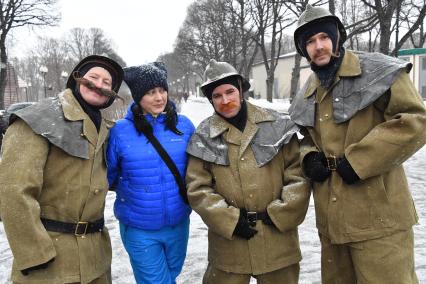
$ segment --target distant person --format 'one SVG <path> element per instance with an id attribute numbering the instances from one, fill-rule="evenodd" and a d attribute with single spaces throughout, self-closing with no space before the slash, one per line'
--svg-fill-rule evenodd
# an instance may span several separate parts
<path id="1" fill-rule="evenodd" d="M 316 222 L 322 247 L 322 283 L 418 283 L 414 267 L 414 240 L 412 227 L 418 220 L 402 164 L 426 143 L 426 111 L 422 100 L 409 78 L 411 63 L 377 53 L 368 53 L 346 50 L 343 46 L 346 36 L 346 32 L 339 18 L 322 8 L 308 5 L 300 17 L 294 35 L 297 51 L 309 61 L 313 72 L 305 85 L 294 99 L 290 111 L 291 118 L 304 130 L 307 145 L 302 152 L 304 173 L 312 180 L 316 215 Z"/>
<path id="2" fill-rule="evenodd" d="M 0 150 L 1 148 L 3 137 L 4 133 L 5 134 L 7 127 L 6 123 L 5 122 L 3 117 L 1 115 L 0 118 Z M 1 154 L 0 152 L 0 156 L 1 158 Z"/>
<path id="3" fill-rule="evenodd" d="M 192 210 L 187 203 L 186 189 L 184 178 L 187 166 L 187 155 L 185 151 L 188 142 L 194 131 L 194 126 L 188 118 L 182 115 L 177 115 L 174 104 L 168 97 L 167 72 L 163 63 L 155 62 L 125 69 L 124 80 L 129 87 L 134 101 L 131 105 L 125 118 L 118 121 L 111 131 L 107 155 L 108 163 L 108 176 L 111 186 L 115 188 L 117 196 L 114 207 L 114 212 L 120 224 L 120 231 L 123 244 L 129 255 L 135 278 L 137 283 L 167 284 L 176 282 L 176 278 L 181 272 L 186 255 L 189 232 L 189 216 Z"/>
<path id="4" fill-rule="evenodd" d="M 11 123 L 4 137 L 0 167 L 0 182 L 1 214 L 5 230 L 13 256 L 12 281 L 16 283 L 85 283 L 98 284 L 111 283 L 111 258 L 112 252 L 108 231 L 104 224 L 104 209 L 108 186 L 107 174 L 104 151 L 104 143 L 108 135 L 108 126 L 100 111 L 113 103 L 122 81 L 123 71 L 119 64 L 107 57 L 92 55 L 85 58 L 77 64 L 67 82 L 67 89 L 54 98 L 50 98 L 13 113 L 10 118 Z"/>
<path id="5" fill-rule="evenodd" d="M 243 97 L 243 93 L 249 89 L 250 83 L 238 73 L 233 66 L 225 62 L 218 62 L 212 59 L 206 69 L 204 82 L 200 88 L 213 106 L 215 113 L 199 125 L 188 146 L 187 151 L 190 155 L 186 179 L 188 186 L 188 198 L 192 207 L 201 217 L 208 227 L 208 266 L 203 279 L 204 284 L 249 283 L 252 276 L 257 279 L 257 283 L 292 284 L 298 283 L 299 275 L 299 263 L 301 259 L 297 227 L 304 219 L 308 206 L 310 194 L 308 184 L 303 177 L 299 161 L 298 127 L 285 115 L 249 104 Z"/>

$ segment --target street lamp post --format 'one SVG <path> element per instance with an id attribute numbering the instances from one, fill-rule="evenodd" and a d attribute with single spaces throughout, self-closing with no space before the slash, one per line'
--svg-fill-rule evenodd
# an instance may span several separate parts
<path id="1" fill-rule="evenodd" d="M 180 79 L 178 79 L 176 80 L 177 84 L 177 94 L 179 97 L 179 91 Z"/>
<path id="2" fill-rule="evenodd" d="M 196 72 L 192 72 L 194 83 L 195 92 L 195 96 L 197 97 L 199 93 L 199 87 L 203 81 L 203 77 L 198 73 Z M 199 77 L 200 79 L 196 78 Z"/>
<path id="3" fill-rule="evenodd" d="M 44 89 L 44 96 L 46 99 L 47 95 L 46 82 L 46 75 L 48 71 L 48 68 L 46 66 L 42 65 L 39 70 L 42 74 L 43 75 Z"/>
<path id="4" fill-rule="evenodd" d="M 29 83 L 28 81 L 27 86 L 26 92 L 27 96 L 27 101 L 30 101 L 30 97 L 32 102 L 33 100 L 31 90 L 32 85 L 30 81 Z"/>
<path id="5" fill-rule="evenodd" d="M 25 97 L 27 98 L 25 98 L 27 102 L 29 101 L 28 94 L 28 86 L 25 82 Z"/>
<path id="6" fill-rule="evenodd" d="M 8 66 L 4 63 L 0 61 L 0 74 L 2 71 L 2 69 L 6 69 L 7 67 Z M 0 109 L 3 108 L 5 108 L 4 101 L 4 99 L 0 104 Z M 1 132 L 0 135 L 2 135 Z M 4 97 L 4 92 L 3 95 Z"/>
<path id="7" fill-rule="evenodd" d="M 61 72 L 61 76 L 63 79 L 63 80 L 65 84 L 68 77 L 69 74 L 65 71 L 63 71 Z"/>

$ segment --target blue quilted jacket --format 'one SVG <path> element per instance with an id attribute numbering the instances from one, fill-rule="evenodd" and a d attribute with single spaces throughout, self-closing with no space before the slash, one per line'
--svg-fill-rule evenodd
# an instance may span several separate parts
<path id="1" fill-rule="evenodd" d="M 116 200 L 114 206 L 114 214 L 120 222 L 126 225 L 146 230 L 157 230 L 167 226 L 174 226 L 190 216 L 191 210 L 189 206 L 185 204 L 179 193 L 179 189 L 171 172 L 155 149 L 143 134 L 139 135 L 133 123 L 133 115 L 130 105 L 126 117 L 118 121 L 111 130 L 107 152 L 108 178 L 110 185 L 114 185 L 116 189 Z M 148 114 L 146 118 L 153 127 L 153 133 L 175 163 L 183 179 L 185 178 L 187 160 L 186 147 L 190 138 L 194 131 L 194 126 L 188 118 L 179 114 L 177 128 L 185 134 L 178 135 L 165 128 L 165 115 L 161 114 L 156 118 Z"/>

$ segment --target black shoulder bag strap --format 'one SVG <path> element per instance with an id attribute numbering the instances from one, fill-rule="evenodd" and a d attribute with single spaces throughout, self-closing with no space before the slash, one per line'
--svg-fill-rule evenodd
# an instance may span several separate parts
<path id="1" fill-rule="evenodd" d="M 151 143 L 154 147 L 162 159 L 166 164 L 172 173 L 179 188 L 179 192 L 183 199 L 186 204 L 189 204 L 187 194 L 185 182 L 183 180 L 175 164 L 161 144 L 158 140 L 153 134 L 154 133 L 144 133 L 147 138 Z"/>

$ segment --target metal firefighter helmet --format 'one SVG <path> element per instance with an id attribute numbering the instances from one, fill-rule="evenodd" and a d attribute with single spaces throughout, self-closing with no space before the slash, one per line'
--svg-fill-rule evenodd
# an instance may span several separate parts
<path id="1" fill-rule="evenodd" d="M 299 38 L 303 31 L 309 26 L 313 24 L 319 24 L 323 21 L 330 20 L 330 19 L 335 21 L 337 25 L 339 32 L 339 47 L 346 41 L 347 37 L 346 31 L 342 23 L 338 17 L 332 14 L 326 9 L 319 7 L 314 7 L 309 4 L 307 4 L 305 11 L 301 15 L 298 20 L 297 27 L 294 33 L 294 40 L 297 50 L 300 55 L 304 56 L 303 51 L 302 53 L 303 48 L 299 44 Z"/>
<path id="2" fill-rule="evenodd" d="M 220 81 L 226 78 L 235 76 L 241 80 L 241 84 L 242 92 L 246 91 L 250 88 L 250 84 L 244 77 L 240 75 L 234 67 L 230 64 L 226 62 L 219 62 L 214 59 L 211 59 L 205 70 L 204 75 L 204 82 L 201 86 L 201 89 L 204 95 L 209 98 L 212 95 L 207 91 L 212 89 L 210 88 L 215 85 L 217 86 L 220 85 Z"/>

